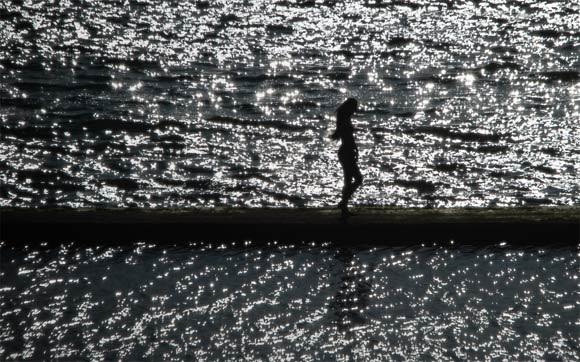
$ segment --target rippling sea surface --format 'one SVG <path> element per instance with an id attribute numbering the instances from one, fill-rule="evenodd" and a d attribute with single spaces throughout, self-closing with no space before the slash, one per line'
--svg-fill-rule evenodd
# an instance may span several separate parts
<path id="1" fill-rule="evenodd" d="M 354 119 L 365 182 L 353 201 L 359 205 L 420 206 L 515 206 L 580 204 L 580 6 L 577 1 L 492 0 L 488 1 L 329 1 L 222 0 L 200 1 L 53 1 L 3 0 L 0 9 L 0 206 L 30 207 L 47 206 L 90 207 L 322 206 L 337 203 L 342 179 L 336 153 L 338 145 L 328 140 L 336 106 L 349 96 L 359 98 L 361 109 Z"/>
<path id="2" fill-rule="evenodd" d="M 311 244 L 253 246 L 247 243 L 232 245 L 190 243 L 180 246 L 139 243 L 121 246 L 90 246 L 68 243 L 41 246 L 0 244 L 0 359 L 88 359 L 92 360 L 119 359 L 262 360 L 469 360 L 499 359 L 516 360 L 579 360 L 578 333 L 579 328 L 578 251 L 573 247 L 540 249 L 513 248 L 503 244 L 483 248 L 457 247 L 450 245 L 407 248 L 342 248 L 323 243 Z"/>

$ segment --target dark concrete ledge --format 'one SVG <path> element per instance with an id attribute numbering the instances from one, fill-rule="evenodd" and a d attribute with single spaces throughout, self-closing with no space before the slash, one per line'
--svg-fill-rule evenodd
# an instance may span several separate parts
<path id="1" fill-rule="evenodd" d="M 452 240 L 469 244 L 495 243 L 505 241 L 511 244 L 532 244 L 549 246 L 555 243 L 580 243 L 580 207 L 555 207 L 551 208 L 470 209 L 416 209 L 370 208 L 352 209 L 355 215 L 344 220 L 336 209 L 117 209 L 0 209 L 0 240 L 7 242 L 82 241 L 105 242 L 158 241 L 168 242 L 191 241 L 325 241 L 368 244 L 373 243 L 388 245 L 412 242 L 427 243 Z"/>

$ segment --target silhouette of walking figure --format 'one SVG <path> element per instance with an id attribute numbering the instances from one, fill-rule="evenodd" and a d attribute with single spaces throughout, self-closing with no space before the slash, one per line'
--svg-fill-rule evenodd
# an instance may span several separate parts
<path id="1" fill-rule="evenodd" d="M 341 139 L 341 145 L 338 151 L 338 157 L 344 172 L 344 185 L 342 191 L 342 198 L 338 205 L 342 212 L 343 216 L 348 215 L 348 202 L 356 190 L 362 183 L 362 175 L 357 164 L 358 158 L 358 150 L 354 138 L 354 128 L 351 121 L 352 114 L 357 111 L 358 103 L 355 98 L 349 98 L 337 108 L 336 112 L 337 120 L 336 129 L 330 137 L 334 140 Z"/>

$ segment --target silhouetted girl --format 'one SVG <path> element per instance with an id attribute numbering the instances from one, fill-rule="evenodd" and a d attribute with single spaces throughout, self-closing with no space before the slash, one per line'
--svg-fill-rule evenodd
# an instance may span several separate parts
<path id="1" fill-rule="evenodd" d="M 342 192 L 342 198 L 338 206 L 344 214 L 348 213 L 347 205 L 352 195 L 362 183 L 362 175 L 357 164 L 358 158 L 358 150 L 354 138 L 354 128 L 351 121 L 351 117 L 358 108 L 358 104 L 357 100 L 353 98 L 349 98 L 337 108 L 336 112 L 337 120 L 336 130 L 330 137 L 335 140 L 340 139 L 341 145 L 338 151 L 338 156 L 344 172 L 344 184 Z"/>

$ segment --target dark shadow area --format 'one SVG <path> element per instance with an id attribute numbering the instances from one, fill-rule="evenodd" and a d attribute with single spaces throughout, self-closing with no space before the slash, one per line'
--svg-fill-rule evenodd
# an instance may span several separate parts
<path id="1" fill-rule="evenodd" d="M 487 245 L 504 241 L 523 244 L 550 245 L 554 243 L 578 243 L 580 239 L 580 218 L 577 208 L 547 208 L 491 209 L 356 209 L 356 216 L 349 218 L 348 224 L 340 223 L 340 211 L 327 209 L 223 209 L 201 210 L 146 210 L 132 209 L 76 210 L 56 209 L 6 210 L 0 211 L 0 240 L 8 242 L 32 241 L 45 242 L 50 241 L 119 242 L 142 241 L 176 242 L 191 241 L 230 241 L 251 240 L 257 243 L 303 241 L 330 241 L 337 244 L 354 245 L 368 244 L 387 245 L 406 245 L 414 243 L 450 241 L 471 245 L 482 244 Z"/>

